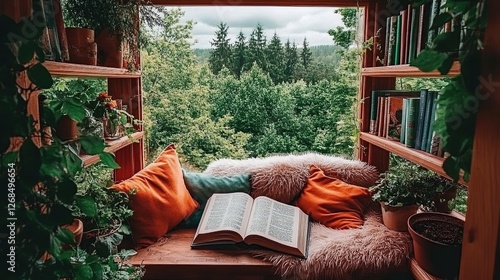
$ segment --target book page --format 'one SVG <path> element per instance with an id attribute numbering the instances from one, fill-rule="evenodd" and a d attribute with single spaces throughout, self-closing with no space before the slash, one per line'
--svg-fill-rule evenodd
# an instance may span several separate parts
<path id="1" fill-rule="evenodd" d="M 273 241 L 284 244 L 293 247 L 298 247 L 299 223 L 299 214 L 300 208 L 275 201 L 269 198 L 262 196 L 255 199 L 251 215 L 246 234 L 249 235 L 253 234 L 263 236 Z"/>
<path id="2" fill-rule="evenodd" d="M 199 227 L 199 233 L 206 233 L 223 230 L 231 230 L 237 232 L 243 237 L 248 223 L 249 215 L 253 200 L 247 193 L 226 193 L 224 194 L 213 194 L 208 201 Z"/>

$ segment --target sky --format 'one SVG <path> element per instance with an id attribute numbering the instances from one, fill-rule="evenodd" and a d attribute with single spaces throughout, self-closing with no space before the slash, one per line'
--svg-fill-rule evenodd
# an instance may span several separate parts
<path id="1" fill-rule="evenodd" d="M 305 36 L 310 46 L 319 45 L 333 45 L 332 37 L 328 35 L 327 31 L 338 26 L 343 26 L 340 15 L 334 13 L 336 8 L 326 7 L 257 7 L 211 6 L 209 7 L 181 7 L 185 14 L 182 21 L 193 20 L 196 22 L 193 31 L 193 36 L 197 41 L 192 48 L 211 48 L 210 42 L 215 36 L 215 32 L 219 23 L 224 22 L 229 26 L 228 36 L 233 44 L 236 37 L 241 30 L 247 39 L 255 27 L 259 22 L 263 26 L 268 42 L 276 31 L 283 44 L 289 38 L 291 42 L 295 41 L 297 45 L 302 45 Z"/>

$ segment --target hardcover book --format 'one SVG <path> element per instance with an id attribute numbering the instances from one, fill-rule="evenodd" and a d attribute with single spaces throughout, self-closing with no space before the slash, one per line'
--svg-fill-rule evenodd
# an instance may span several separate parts
<path id="1" fill-rule="evenodd" d="M 415 148 L 416 138 L 416 130 L 418 123 L 418 115 L 420 102 L 420 98 L 408 98 L 407 105 L 406 125 L 405 130 L 405 146 L 413 148 L 414 146 Z"/>
<path id="2" fill-rule="evenodd" d="M 403 109 L 403 97 L 387 97 L 387 129 L 386 138 L 399 141 L 401 136 Z"/>
<path id="3" fill-rule="evenodd" d="M 232 244 L 241 243 L 261 246 L 273 250 L 297 256 L 303 258 L 307 258 L 307 252 L 309 236 L 309 216 L 298 207 L 282 203 L 267 197 L 261 196 L 254 199 L 248 194 L 241 192 L 233 193 L 215 193 L 208 200 L 200 222 L 196 231 L 191 247 L 193 248 L 212 245 Z"/>
<path id="4" fill-rule="evenodd" d="M 418 122 L 418 126 L 416 128 L 416 136 L 415 149 L 423 150 L 422 149 L 422 139 L 424 131 L 425 121 L 425 117 L 427 105 L 427 99 L 429 99 L 429 93 L 428 89 L 421 89 L 420 98 L 420 102 L 419 109 L 417 117 Z"/>

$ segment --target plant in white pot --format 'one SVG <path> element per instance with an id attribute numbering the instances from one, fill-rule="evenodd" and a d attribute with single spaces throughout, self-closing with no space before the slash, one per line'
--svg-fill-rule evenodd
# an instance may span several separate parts
<path id="1" fill-rule="evenodd" d="M 431 200 L 433 195 L 429 188 L 429 184 L 427 184 L 426 179 L 429 175 L 428 171 L 412 163 L 406 161 L 402 161 L 392 165 L 388 171 L 382 174 L 376 185 L 370 188 L 372 195 L 372 199 L 376 202 L 380 202 L 382 209 L 382 214 L 384 225 L 390 229 L 398 231 L 407 231 L 407 221 L 410 216 L 416 213 L 420 205 Z"/>

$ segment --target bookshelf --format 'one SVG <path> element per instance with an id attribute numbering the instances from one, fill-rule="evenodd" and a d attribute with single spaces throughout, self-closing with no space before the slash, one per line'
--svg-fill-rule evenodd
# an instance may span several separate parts
<path id="1" fill-rule="evenodd" d="M 449 73 L 445 76 L 441 75 L 438 71 L 428 72 L 421 72 L 418 68 L 408 65 L 410 64 L 400 65 L 385 66 L 373 67 L 366 67 L 361 69 L 361 75 L 368 77 L 437 77 L 450 77 L 458 75 L 460 72 L 460 63 L 457 61 L 455 61 L 452 66 Z"/>
<path id="2" fill-rule="evenodd" d="M 469 192 L 459 279 L 496 279 L 500 274 L 499 258 L 500 230 L 497 226 L 500 222 L 500 190 L 498 186 L 498 174 L 500 158 L 500 150 L 497 145 L 500 134 L 498 122 L 500 118 L 500 103 L 499 86 L 488 83 L 482 83 L 481 94 L 488 94 L 489 98 L 482 103 L 477 117 L 470 180 L 468 184 Z M 395 154 L 443 175 L 442 165 L 443 159 L 424 152 L 409 148 L 401 144 L 369 133 L 370 119 L 370 99 L 372 90 L 394 89 L 396 77 L 443 77 L 437 72 L 424 73 L 406 64 L 384 66 L 380 59 L 384 54 L 380 51 L 385 49 L 385 41 L 383 36 L 377 38 L 378 31 L 385 28 L 387 17 L 392 15 L 385 1 L 377 1 L 365 4 L 364 41 L 374 37 L 375 43 L 379 43 L 382 48 L 373 48 L 364 54 L 362 65 L 360 89 L 360 99 L 366 101 L 359 107 L 358 116 L 360 123 L 360 130 L 358 159 L 375 166 L 381 172 L 386 171 L 389 165 L 389 154 Z M 495 31 L 500 24 L 500 1 L 488 1 L 485 8 L 491 12 L 488 16 L 488 27 L 485 32 L 484 47 L 481 58 L 483 78 L 491 81 L 500 80 L 499 58 L 500 54 L 500 37 Z M 423 271 L 413 260 L 409 260 L 414 279 L 438 279 Z M 454 76 L 460 73 L 461 64 L 454 62 L 448 76 Z"/>
<path id="3" fill-rule="evenodd" d="M 47 61 L 42 64 L 49 70 L 49 71 L 53 76 L 62 77 L 74 77 L 85 78 L 92 77 L 99 78 L 97 77 L 106 78 L 137 78 L 141 77 L 141 72 L 131 72 L 126 69 L 121 68 L 117 68 L 98 66 L 78 64 L 61 62 Z"/>
<path id="4" fill-rule="evenodd" d="M 130 136 L 124 136 L 118 139 L 110 141 L 106 141 L 106 146 L 105 151 L 112 153 L 116 152 L 123 148 L 128 146 L 134 143 L 138 143 L 138 141 L 143 139 L 144 135 L 144 131 L 140 131 L 131 134 Z M 96 163 L 99 162 L 99 155 L 81 155 L 80 157 L 83 161 L 85 168 Z"/>

